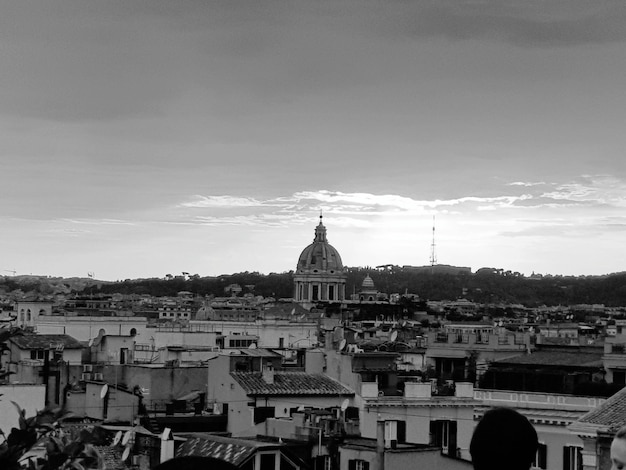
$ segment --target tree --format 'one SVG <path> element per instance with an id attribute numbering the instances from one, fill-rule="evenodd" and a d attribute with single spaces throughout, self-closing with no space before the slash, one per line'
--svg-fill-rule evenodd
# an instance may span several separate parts
<path id="1" fill-rule="evenodd" d="M 28 470 L 54 470 L 58 469 L 71 470 L 101 469 L 103 465 L 103 460 L 92 444 L 98 433 L 98 427 L 92 431 L 82 430 L 77 437 L 70 436 L 61 427 L 62 421 L 69 416 L 63 409 L 45 409 L 38 412 L 35 416 L 27 418 L 23 409 L 13 401 L 18 411 L 18 428 L 12 428 L 8 435 L 0 428 L 0 439 L 4 439 L 0 446 L 0 470 L 17 470 L 23 468 L 24 460 L 28 459 Z M 10 327 L 0 328 L 0 351 L 6 350 L 6 343 L 10 338 L 24 334 L 20 328 Z M 45 452 L 41 455 L 25 456 L 32 450 L 34 446 L 40 442 L 44 444 Z M 11 372 L 0 369 L 0 381 L 8 376 Z"/>
<path id="2" fill-rule="evenodd" d="M 14 403 L 18 411 L 19 421 L 19 428 L 12 428 L 8 436 L 0 429 L 0 436 L 5 439 L 0 445 L 0 467 L 4 470 L 16 470 L 24 468 L 26 463 L 28 470 L 72 470 L 103 469 L 103 460 L 93 444 L 98 438 L 99 428 L 91 430 L 83 429 L 77 437 L 72 437 L 62 429 L 61 423 L 68 415 L 61 409 L 45 409 L 39 412 L 34 417 L 27 418 L 24 410 Z M 44 451 L 39 455 L 35 454 L 27 455 L 39 442 L 43 444 Z"/>

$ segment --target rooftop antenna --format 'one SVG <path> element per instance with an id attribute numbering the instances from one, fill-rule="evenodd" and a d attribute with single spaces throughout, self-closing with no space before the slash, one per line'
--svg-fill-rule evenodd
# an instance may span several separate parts
<path id="1" fill-rule="evenodd" d="M 433 214 L 432 240 L 431 247 L 431 251 L 430 262 L 432 268 L 437 262 L 436 254 L 435 233 L 435 217 Z"/>

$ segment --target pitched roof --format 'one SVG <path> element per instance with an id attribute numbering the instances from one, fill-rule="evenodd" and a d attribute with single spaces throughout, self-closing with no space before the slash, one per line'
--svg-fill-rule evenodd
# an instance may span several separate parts
<path id="1" fill-rule="evenodd" d="M 577 422 L 578 425 L 592 425 L 593 427 L 602 428 L 607 431 L 614 432 L 626 423 L 626 389 L 625 387 L 596 408 L 583 415 Z"/>
<path id="2" fill-rule="evenodd" d="M 249 458 L 259 449 L 272 449 L 276 448 L 276 443 L 264 443 L 256 441 L 224 437 L 212 435 L 190 438 L 179 447 L 176 452 L 176 457 L 194 456 L 209 457 L 220 459 L 238 466 L 245 462 Z"/>
<path id="3" fill-rule="evenodd" d="M 68 335 L 62 334 L 24 334 L 12 337 L 10 341 L 17 345 L 20 349 L 55 349 L 59 346 L 62 345 L 64 349 L 83 349 L 83 344 L 76 339 Z"/>
<path id="4" fill-rule="evenodd" d="M 275 371 L 273 383 L 269 384 L 264 380 L 261 372 L 231 372 L 231 376 L 239 383 L 248 395 L 273 395 L 277 396 L 294 395 L 306 396 L 311 395 L 329 396 L 338 395 L 347 395 L 351 396 L 355 393 L 340 383 L 323 374 L 308 374 L 304 372 L 297 371 Z"/>

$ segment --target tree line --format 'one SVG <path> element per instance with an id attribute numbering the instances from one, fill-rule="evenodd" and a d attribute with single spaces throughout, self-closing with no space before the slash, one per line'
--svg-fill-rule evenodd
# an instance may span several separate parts
<path id="1" fill-rule="evenodd" d="M 476 303 L 491 304 L 499 303 L 520 304 L 528 307 L 585 304 L 603 304 L 610 307 L 626 306 L 626 272 L 617 273 L 603 276 L 539 276 L 528 277 L 498 269 L 482 269 L 475 273 L 446 274 L 400 267 L 388 267 L 384 269 L 365 267 L 349 267 L 345 269 L 347 297 L 360 291 L 366 275 L 371 277 L 378 291 L 387 294 L 413 294 L 424 300 L 453 300 L 463 298 Z M 154 296 L 175 296 L 182 291 L 188 291 L 199 296 L 230 296 L 231 292 L 228 287 L 236 284 L 242 288 L 236 295 L 250 294 L 279 299 L 293 297 L 293 271 L 265 274 L 249 271 L 212 277 L 204 277 L 197 275 L 142 279 L 130 279 L 114 282 L 103 282 L 97 281 L 62 284 L 57 277 L 54 286 L 44 277 L 37 279 L 30 278 L 22 283 L 18 279 L 6 277 L 0 279 L 0 293 L 20 292 L 48 295 L 57 290 L 59 285 L 75 294 L 104 295 L 117 293 L 124 294 L 146 294 Z"/>

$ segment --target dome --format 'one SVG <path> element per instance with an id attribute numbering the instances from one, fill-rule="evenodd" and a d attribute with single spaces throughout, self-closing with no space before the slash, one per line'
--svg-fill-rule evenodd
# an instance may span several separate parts
<path id="1" fill-rule="evenodd" d="M 374 289 L 375 287 L 374 283 L 372 279 L 368 273 L 362 283 L 362 288 L 365 289 Z"/>
<path id="2" fill-rule="evenodd" d="M 343 266 L 341 258 L 338 252 L 333 246 L 329 244 L 326 238 L 326 229 L 322 222 L 322 218 L 320 215 L 320 221 L 315 230 L 315 236 L 314 241 L 303 250 L 298 260 L 296 272 L 330 273 L 331 274 L 343 272 Z"/>

